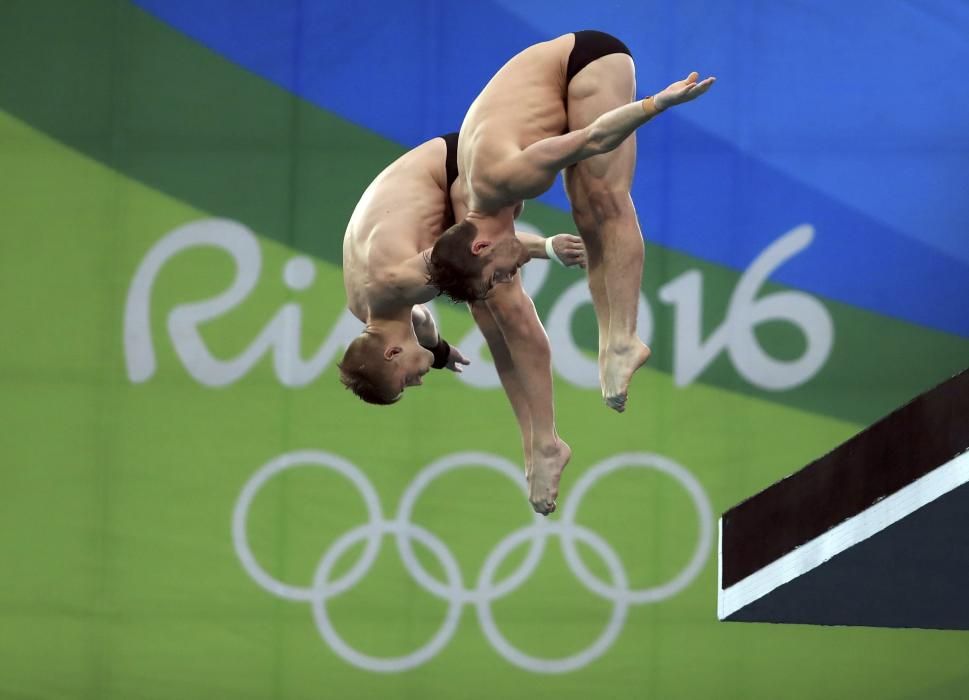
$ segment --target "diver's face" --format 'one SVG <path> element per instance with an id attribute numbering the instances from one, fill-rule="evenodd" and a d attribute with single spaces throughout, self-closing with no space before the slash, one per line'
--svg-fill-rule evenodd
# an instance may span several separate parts
<path id="1" fill-rule="evenodd" d="M 388 350 L 390 354 L 389 361 L 393 363 L 393 370 L 390 376 L 390 380 L 402 393 L 407 387 L 423 385 L 423 376 L 430 371 L 434 358 L 433 353 L 415 342 L 408 342 L 407 344 L 398 346 Z"/>
<path id="2" fill-rule="evenodd" d="M 481 277 L 478 281 L 478 287 L 482 296 L 486 296 L 496 285 L 510 283 L 514 278 L 521 266 L 529 260 L 527 249 L 515 236 L 492 245 L 486 254 L 486 261 L 482 269 Z"/>

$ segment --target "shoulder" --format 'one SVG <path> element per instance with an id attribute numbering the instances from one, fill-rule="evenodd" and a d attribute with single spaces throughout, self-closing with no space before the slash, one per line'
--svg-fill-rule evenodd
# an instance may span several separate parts
<path id="1" fill-rule="evenodd" d="M 368 272 L 366 284 L 368 295 L 372 297 L 378 294 L 391 294 L 404 286 L 404 271 L 395 256 L 388 255 L 386 250 L 379 250 L 376 246 L 372 246 L 368 258 Z"/>
<path id="2" fill-rule="evenodd" d="M 422 303 L 431 299 L 436 295 L 436 291 L 428 285 L 428 279 L 426 273 L 421 271 L 418 261 L 410 259 L 402 263 L 388 266 L 382 266 L 371 274 L 367 287 L 367 295 L 372 304 L 388 305 L 408 303 L 409 304 Z"/>
<path id="3" fill-rule="evenodd" d="M 474 162 L 467 179 L 470 197 L 468 197 L 471 208 L 477 209 L 482 208 L 489 209 L 495 206 L 501 206 L 508 197 L 507 184 L 515 167 L 514 153 L 499 151 L 495 149 L 484 150 L 475 156 Z"/>
<path id="4" fill-rule="evenodd" d="M 389 309 L 399 306 L 399 293 L 400 285 L 399 278 L 392 269 L 383 269 L 368 276 L 365 286 L 365 294 L 368 306 L 372 311 L 385 312 Z"/>

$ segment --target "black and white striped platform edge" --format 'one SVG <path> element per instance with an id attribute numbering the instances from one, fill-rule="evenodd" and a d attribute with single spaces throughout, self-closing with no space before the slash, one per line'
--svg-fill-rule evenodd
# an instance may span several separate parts
<path id="1" fill-rule="evenodd" d="M 947 510 L 964 511 L 969 488 L 955 491 L 969 483 L 969 369 L 904 405 L 810 465 L 724 513 L 719 522 L 718 553 L 718 619 L 813 623 L 819 603 L 815 583 L 824 580 L 822 566 L 868 540 L 949 494 Z M 844 562 L 851 562 L 851 553 L 841 558 L 840 584 L 821 586 L 831 601 L 847 590 Z M 780 620 L 772 617 L 778 608 L 772 593 L 816 570 L 807 584 L 791 584 L 782 595 Z M 848 621 L 825 619 L 821 624 L 883 624 L 863 615 L 847 614 Z M 917 615 L 902 613 L 903 626 L 947 626 L 936 621 L 923 625 Z M 887 586 L 893 562 L 879 570 L 881 580 L 874 588 Z M 856 552 L 873 550 L 872 545 L 863 545 Z M 872 591 L 861 582 L 860 591 Z"/>

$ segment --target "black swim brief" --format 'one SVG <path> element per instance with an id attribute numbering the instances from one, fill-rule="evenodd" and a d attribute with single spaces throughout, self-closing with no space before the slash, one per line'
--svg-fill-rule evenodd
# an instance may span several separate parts
<path id="1" fill-rule="evenodd" d="M 446 156 L 445 167 L 446 165 L 447 193 L 446 199 L 447 217 L 446 226 L 449 227 L 455 223 L 450 196 L 450 190 L 458 175 L 457 160 L 458 136 L 458 132 L 453 132 L 440 136 L 446 143 Z"/>
<path id="2" fill-rule="evenodd" d="M 457 151 L 459 134 L 456 132 L 452 132 L 439 137 L 445 141 L 447 149 L 446 158 L 446 168 L 447 186 L 448 192 L 456 179 L 458 174 L 457 165 Z"/>
<path id="3" fill-rule="evenodd" d="M 575 43 L 568 61 L 566 85 L 587 65 L 595 60 L 604 56 L 618 53 L 632 56 L 631 51 L 622 41 L 611 35 L 597 30 L 574 31 Z"/>

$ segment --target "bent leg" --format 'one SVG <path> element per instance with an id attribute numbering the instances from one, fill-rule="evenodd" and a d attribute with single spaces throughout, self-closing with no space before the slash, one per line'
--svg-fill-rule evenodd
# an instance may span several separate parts
<path id="1" fill-rule="evenodd" d="M 546 515 L 554 511 L 560 477 L 571 455 L 570 447 L 557 435 L 554 419 L 550 347 L 547 336 L 531 300 L 525 293 L 521 283 L 520 275 L 516 275 L 510 283 L 498 285 L 485 304 L 500 332 L 515 370 L 515 375 L 527 406 L 531 430 L 531 467 L 527 475 L 530 500 L 535 511 Z"/>
<path id="2" fill-rule="evenodd" d="M 523 389 L 504 338 L 491 312 L 483 302 L 476 302 L 469 305 L 472 315 L 487 344 L 500 380 L 518 423 L 522 440 L 527 479 L 531 466 L 532 434 L 531 420 L 527 397 Z"/>
<path id="3" fill-rule="evenodd" d="M 582 161 L 567 169 L 565 176 L 566 187 L 573 209 L 573 217 L 587 248 L 590 290 L 599 320 L 600 381 L 604 399 L 611 408 L 624 411 L 631 375 L 648 360 L 650 350 L 637 336 L 636 323 L 644 257 L 644 243 L 630 192 L 636 157 L 636 141 L 633 133 L 615 150 Z M 599 58 L 582 69 L 569 84 L 567 101 L 569 130 L 583 129 L 605 112 L 629 103 L 635 96 L 635 73 L 631 58 L 620 53 Z"/>

